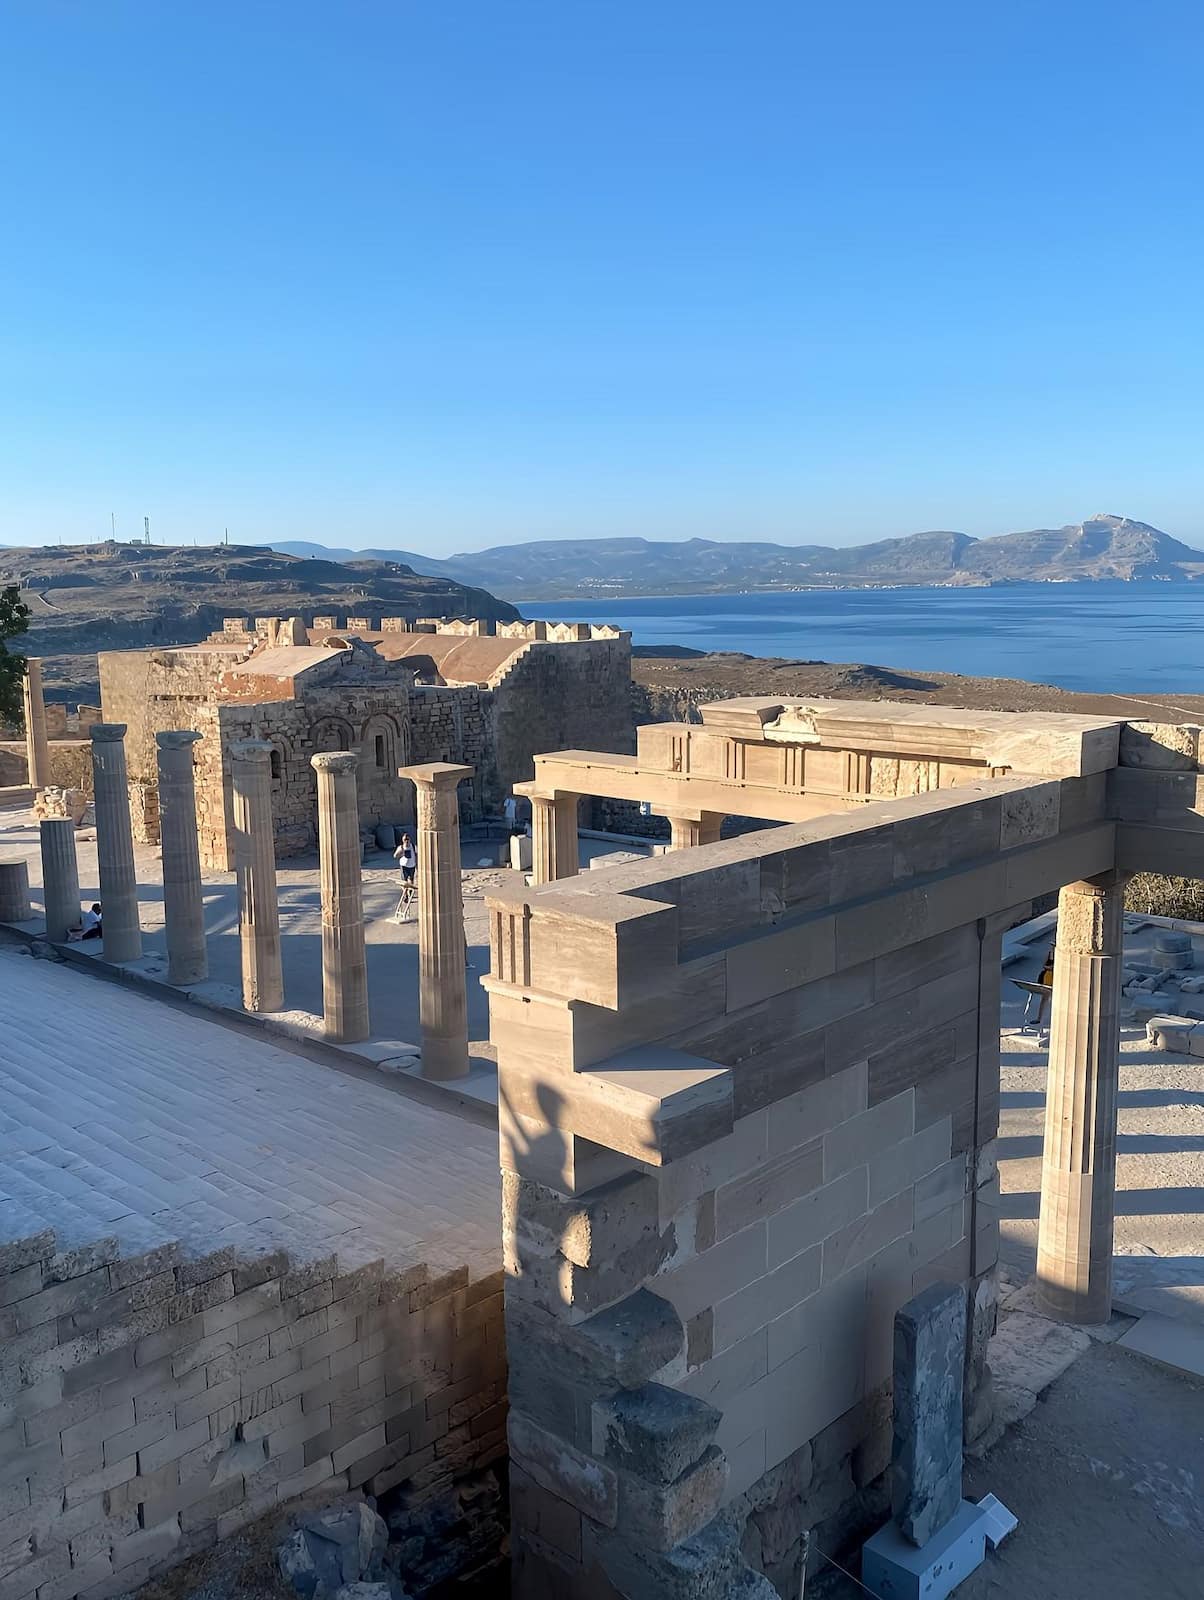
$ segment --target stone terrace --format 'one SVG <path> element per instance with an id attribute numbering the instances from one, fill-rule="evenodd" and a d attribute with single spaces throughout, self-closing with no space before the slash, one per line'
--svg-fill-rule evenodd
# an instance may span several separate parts
<path id="1" fill-rule="evenodd" d="M 0 1526 L 0 1595 L 9 1600 L 117 1594 L 282 1501 L 309 1488 L 408 1485 L 433 1495 L 505 1451 L 496 1134 L 397 1093 L 168 1007 L 49 963 L 0 954 L 7 1024 L 0 1042 Z"/>

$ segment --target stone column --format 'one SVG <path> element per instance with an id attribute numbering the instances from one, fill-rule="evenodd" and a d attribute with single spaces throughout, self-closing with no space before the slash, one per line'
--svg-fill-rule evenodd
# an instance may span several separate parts
<path id="1" fill-rule="evenodd" d="M 94 789 L 94 802 L 103 932 L 103 955 L 111 963 L 138 960 L 142 951 L 124 738 L 126 724 L 95 724 L 90 727 Z"/>
<path id="2" fill-rule="evenodd" d="M 362 855 L 359 827 L 356 777 L 359 760 L 354 752 L 315 753 L 310 763 L 317 772 L 322 924 L 324 1020 L 326 1036 L 341 1042 L 366 1040 L 370 1032 L 361 877 Z"/>
<path id="3" fill-rule="evenodd" d="M 45 788 L 51 781 L 51 769 L 46 727 L 41 660 L 28 657 L 23 682 L 23 700 L 27 753 L 28 781 L 37 791 Z"/>
<path id="4" fill-rule="evenodd" d="M 468 1074 L 465 937 L 464 933 L 457 786 L 461 780 L 473 776 L 473 767 L 444 763 L 430 763 L 401 768 L 398 775 L 414 780 L 417 790 L 418 916 L 423 1077 L 444 1080 Z"/>
<path id="5" fill-rule="evenodd" d="M 202 736 L 193 730 L 169 730 L 156 734 L 159 804 L 166 943 L 168 956 L 168 982 L 180 985 L 199 983 L 208 976 L 208 968 L 198 842 L 194 772 L 192 747 Z"/>
<path id="6" fill-rule="evenodd" d="M 579 870 L 578 822 L 578 796 L 574 794 L 557 794 L 553 796 L 531 795 L 532 813 L 532 883 L 541 884 L 577 874 Z"/>
<path id="7" fill-rule="evenodd" d="M 670 847 L 672 851 L 718 842 L 724 818 L 722 814 L 701 811 L 691 814 L 668 816 L 671 836 Z"/>
<path id="8" fill-rule="evenodd" d="M 1052 1315 L 1070 1322 L 1092 1324 L 1109 1320 L 1111 1301 L 1119 1040 L 1119 1000 L 1122 964 L 1123 876 L 1112 873 L 1064 887 L 1060 892 L 1055 955 L 1037 1261 L 1038 1298 Z"/>
<path id="9" fill-rule="evenodd" d="M 43 819 L 40 824 L 40 839 L 47 940 L 52 943 L 66 942 L 69 929 L 79 923 L 81 913 L 74 822 L 68 819 Z"/>
<path id="10" fill-rule="evenodd" d="M 238 880 L 243 1005 L 251 1013 L 282 1010 L 284 997 L 275 861 L 274 831 L 271 807 L 271 743 L 247 739 L 231 745 L 235 872 Z"/>

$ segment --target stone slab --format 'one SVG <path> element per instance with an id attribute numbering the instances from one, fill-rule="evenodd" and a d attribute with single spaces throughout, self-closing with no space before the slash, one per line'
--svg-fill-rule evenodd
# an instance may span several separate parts
<path id="1" fill-rule="evenodd" d="M 894 1441 L 892 1457 L 892 1511 L 900 1532 L 913 1546 L 924 1547 L 952 1519 L 961 1503 L 962 1450 L 962 1399 L 967 1311 L 964 1287 L 937 1283 L 899 1308 L 894 1318 Z"/>
<path id="2" fill-rule="evenodd" d="M 883 1600 L 944 1600 L 984 1562 L 989 1514 L 980 1507 L 964 1499 L 949 1523 L 923 1547 L 917 1548 L 906 1541 L 891 1522 L 865 1543 L 862 1552 L 862 1582 L 867 1591 Z"/>
<path id="3" fill-rule="evenodd" d="M 1140 1317 L 1118 1340 L 1117 1344 L 1166 1366 L 1199 1378 L 1204 1378 L 1204 1327 L 1188 1320 L 1148 1313 Z"/>

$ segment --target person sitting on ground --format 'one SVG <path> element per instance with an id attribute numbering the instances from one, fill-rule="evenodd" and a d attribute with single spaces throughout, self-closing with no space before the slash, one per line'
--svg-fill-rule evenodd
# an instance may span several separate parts
<path id="1" fill-rule="evenodd" d="M 416 878 L 417 860 L 416 850 L 409 834 L 403 833 L 400 843 L 394 852 L 394 859 L 399 862 L 400 875 L 403 886 L 413 886 Z"/>
<path id="2" fill-rule="evenodd" d="M 82 911 L 79 923 L 68 930 L 69 943 L 102 938 L 102 903 L 94 902 L 89 909 Z"/>

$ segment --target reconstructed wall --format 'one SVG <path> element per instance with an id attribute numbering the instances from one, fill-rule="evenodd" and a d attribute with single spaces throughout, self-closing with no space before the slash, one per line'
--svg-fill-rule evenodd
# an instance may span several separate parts
<path id="1" fill-rule="evenodd" d="M 505 1375 L 500 1278 L 468 1283 L 468 1272 L 424 1265 L 388 1270 L 379 1259 L 342 1272 L 333 1257 L 298 1264 L 282 1252 L 243 1260 L 232 1247 L 194 1260 L 167 1244 L 134 1258 L 118 1256 L 112 1240 L 60 1253 L 51 1229 L 0 1246 L 0 1418 L 3 1422 L 0 1500 L 0 1594 L 7 1600 L 69 1600 L 120 1594 L 290 1498 L 314 1490 L 364 1487 L 375 1495 L 401 1483 L 421 1502 L 505 1453 Z"/>
<path id="2" fill-rule="evenodd" d="M 995 778 L 756 835 L 548 886 L 494 905 L 491 1035 L 499 1050 L 515 1499 L 516 1594 L 573 1596 L 732 1592 L 747 1562 L 787 1596 L 798 1594 L 799 1539 L 806 1528 L 830 1552 L 885 1511 L 893 1312 L 924 1284 L 943 1279 L 967 1286 L 967 1413 L 972 1434 L 990 1413 L 983 1357 L 994 1314 L 1000 938 L 1037 893 L 1111 869 L 1116 845 L 1103 774 L 1066 779 Z"/>
<path id="3" fill-rule="evenodd" d="M 92 793 L 92 773 L 89 741 L 69 740 L 52 740 L 48 746 L 50 761 L 51 782 L 59 787 L 81 789 L 90 797 Z M 0 787 L 24 785 L 29 782 L 26 745 L 23 740 L 0 743 Z"/>

